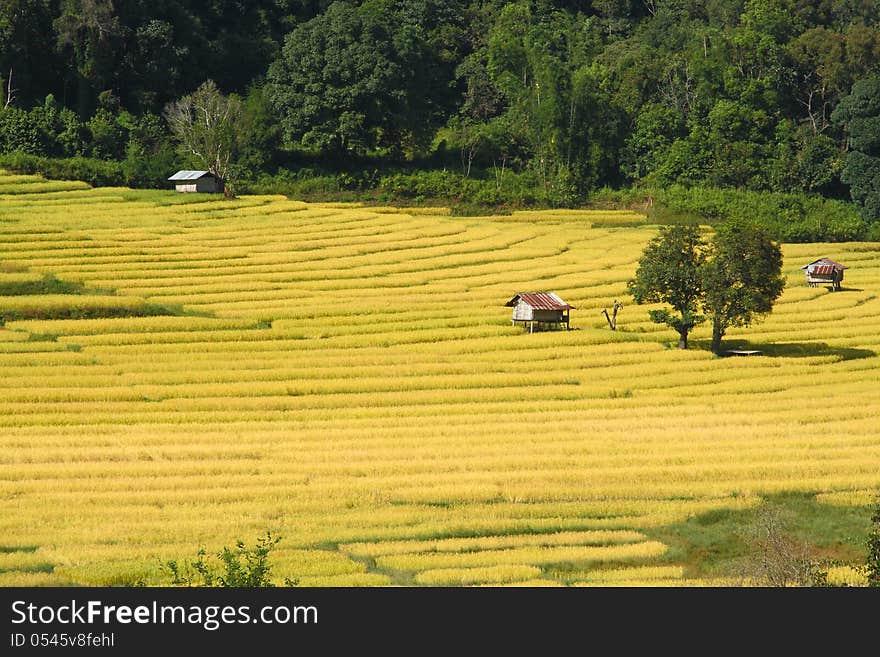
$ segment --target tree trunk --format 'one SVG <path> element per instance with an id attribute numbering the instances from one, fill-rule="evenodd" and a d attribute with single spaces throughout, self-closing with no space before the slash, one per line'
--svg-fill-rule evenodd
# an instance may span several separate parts
<path id="1" fill-rule="evenodd" d="M 725 329 L 717 319 L 713 321 L 713 329 L 711 345 L 711 351 L 717 355 L 720 354 L 721 345 L 721 341 L 724 335 Z"/>
<path id="2" fill-rule="evenodd" d="M 689 331 L 686 329 L 680 331 L 680 340 L 678 344 L 679 349 L 688 349 L 688 337 Z"/>
<path id="3" fill-rule="evenodd" d="M 605 316 L 611 330 L 616 330 L 616 321 L 619 310 L 624 306 L 617 300 L 615 300 L 613 306 L 613 312 L 610 316 L 606 308 L 601 311 Z"/>

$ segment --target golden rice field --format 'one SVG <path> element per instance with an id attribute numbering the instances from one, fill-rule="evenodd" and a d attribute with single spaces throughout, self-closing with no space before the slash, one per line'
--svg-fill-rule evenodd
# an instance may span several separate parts
<path id="1" fill-rule="evenodd" d="M 8 294 L 0 298 L 0 472 L 0 586 L 162 584 L 161 562 L 254 539 L 269 531 L 284 538 L 273 553 L 273 576 L 310 586 L 439 585 L 715 586 L 727 580 L 695 578 L 654 532 L 711 511 L 754 508 L 767 494 L 805 492 L 828 505 L 870 505 L 880 481 L 880 243 L 784 245 L 787 287 L 771 317 L 751 328 L 732 331 L 729 342 L 765 351 L 759 358 L 717 358 L 705 349 L 709 329 L 697 329 L 689 352 L 674 350 L 675 334 L 655 324 L 624 292 L 644 245 L 657 230 L 639 215 L 614 211 L 520 212 L 501 217 L 451 217 L 448 212 L 303 203 L 271 195 L 236 199 L 106 188 L 0 173 L 0 286 L 7 290 L 53 277 L 85 287 L 84 294 Z M 511 325 L 507 300 L 523 291 L 554 291 L 574 306 L 571 331 L 526 332 Z M 806 287 L 799 267 L 823 255 L 849 264 L 843 292 Z M 625 301 L 614 333 L 599 313 L 616 299 Z"/>

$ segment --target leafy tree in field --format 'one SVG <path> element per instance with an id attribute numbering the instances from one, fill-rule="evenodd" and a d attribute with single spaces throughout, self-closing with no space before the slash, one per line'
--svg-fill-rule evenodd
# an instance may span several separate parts
<path id="1" fill-rule="evenodd" d="M 844 126 L 848 136 L 848 142 L 851 149 L 846 158 L 841 178 L 849 185 L 852 197 L 862 208 L 866 220 L 870 222 L 880 221 L 880 75 L 874 75 L 856 82 L 853 86 L 851 94 L 844 98 L 832 114 L 832 118 L 835 122 Z"/>
<path id="2" fill-rule="evenodd" d="M 183 153 L 197 164 L 213 174 L 222 182 L 226 195 L 232 195 L 232 185 L 230 163 L 240 148 L 240 138 L 244 115 L 242 102 L 236 95 L 224 96 L 213 81 L 209 80 L 201 85 L 196 91 L 168 105 L 165 111 L 165 118 Z"/>
<path id="3" fill-rule="evenodd" d="M 661 228 L 660 234 L 649 242 L 642 255 L 634 278 L 627 285 L 636 303 L 665 303 L 672 306 L 673 313 L 666 309 L 648 311 L 652 321 L 670 326 L 680 334 L 679 348 L 687 349 L 689 332 L 708 317 L 711 321 L 713 330 L 711 348 L 714 353 L 719 353 L 721 340 L 729 327 L 747 326 L 759 316 L 770 312 L 785 285 L 781 272 L 782 259 L 780 247 L 769 239 L 765 229 L 750 225 L 729 224 L 719 228 L 708 245 L 702 240 L 698 227 L 679 225 Z M 706 317 L 697 314 L 701 308 Z"/>
<path id="4" fill-rule="evenodd" d="M 628 284 L 629 292 L 637 303 L 665 303 L 672 307 L 673 313 L 666 309 L 648 311 L 653 322 L 670 326 L 680 334 L 679 349 L 686 349 L 688 345 L 688 336 L 691 330 L 704 319 L 698 312 L 703 289 L 703 269 L 705 265 L 704 244 L 697 227 L 678 225 L 661 228 L 660 234 L 649 242 L 640 260 L 635 276 Z"/>
<path id="5" fill-rule="evenodd" d="M 765 229 L 752 225 L 729 224 L 719 228 L 713 239 L 712 257 L 708 260 L 703 270 L 703 309 L 712 324 L 711 350 L 716 354 L 720 352 L 721 341 L 728 328 L 738 326 L 749 326 L 757 317 L 769 313 L 784 287 L 784 279 L 781 274 L 782 258 L 780 247 L 768 237 Z"/>

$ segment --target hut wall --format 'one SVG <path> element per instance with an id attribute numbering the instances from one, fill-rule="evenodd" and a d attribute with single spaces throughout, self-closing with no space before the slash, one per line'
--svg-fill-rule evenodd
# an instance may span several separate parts
<path id="1" fill-rule="evenodd" d="M 205 193 L 215 193 L 219 191 L 219 186 L 216 179 L 212 177 L 207 176 L 197 180 L 197 191 Z"/>
<path id="2" fill-rule="evenodd" d="M 520 300 L 513 310 L 513 320 L 524 321 L 530 321 L 536 319 L 534 316 L 534 309 L 528 304 L 521 300 Z"/>
<path id="3" fill-rule="evenodd" d="M 559 322 L 563 321 L 563 311 L 559 310 L 534 310 L 534 321 L 547 322 Z"/>
<path id="4" fill-rule="evenodd" d="M 220 191 L 219 186 L 215 178 L 211 177 L 207 177 L 176 184 L 174 189 L 178 192 L 189 193 L 216 193 Z"/>

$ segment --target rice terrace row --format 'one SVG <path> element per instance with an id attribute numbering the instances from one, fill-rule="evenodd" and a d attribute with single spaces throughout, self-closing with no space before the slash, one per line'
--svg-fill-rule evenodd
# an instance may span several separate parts
<path id="1" fill-rule="evenodd" d="M 707 348 L 709 328 L 696 328 L 689 351 L 676 350 L 674 333 L 649 321 L 646 308 L 629 303 L 625 288 L 644 246 L 657 230 L 640 214 L 617 211 L 540 211 L 493 217 L 455 217 L 439 208 L 418 210 L 304 203 L 268 195 L 234 199 L 90 186 L 0 172 L 0 460 L 0 586 L 162 584 L 161 564 L 270 532 L 284 538 L 273 553 L 273 577 L 313 585 L 708 585 L 731 582 L 728 573 L 703 571 L 677 537 L 677 528 L 752 510 L 773 496 L 794 496 L 833 515 L 869 505 L 880 482 L 880 244 L 784 244 L 786 288 L 772 315 L 750 328 L 731 331 L 725 342 L 765 354 L 750 358 L 717 358 Z M 520 292 L 552 290 L 571 305 L 571 331 L 528 331 L 512 326 L 506 302 Z M 824 255 L 849 265 L 842 291 L 807 286 L 800 267 Z M 601 311 L 624 299 L 616 331 L 610 330 Z"/>

